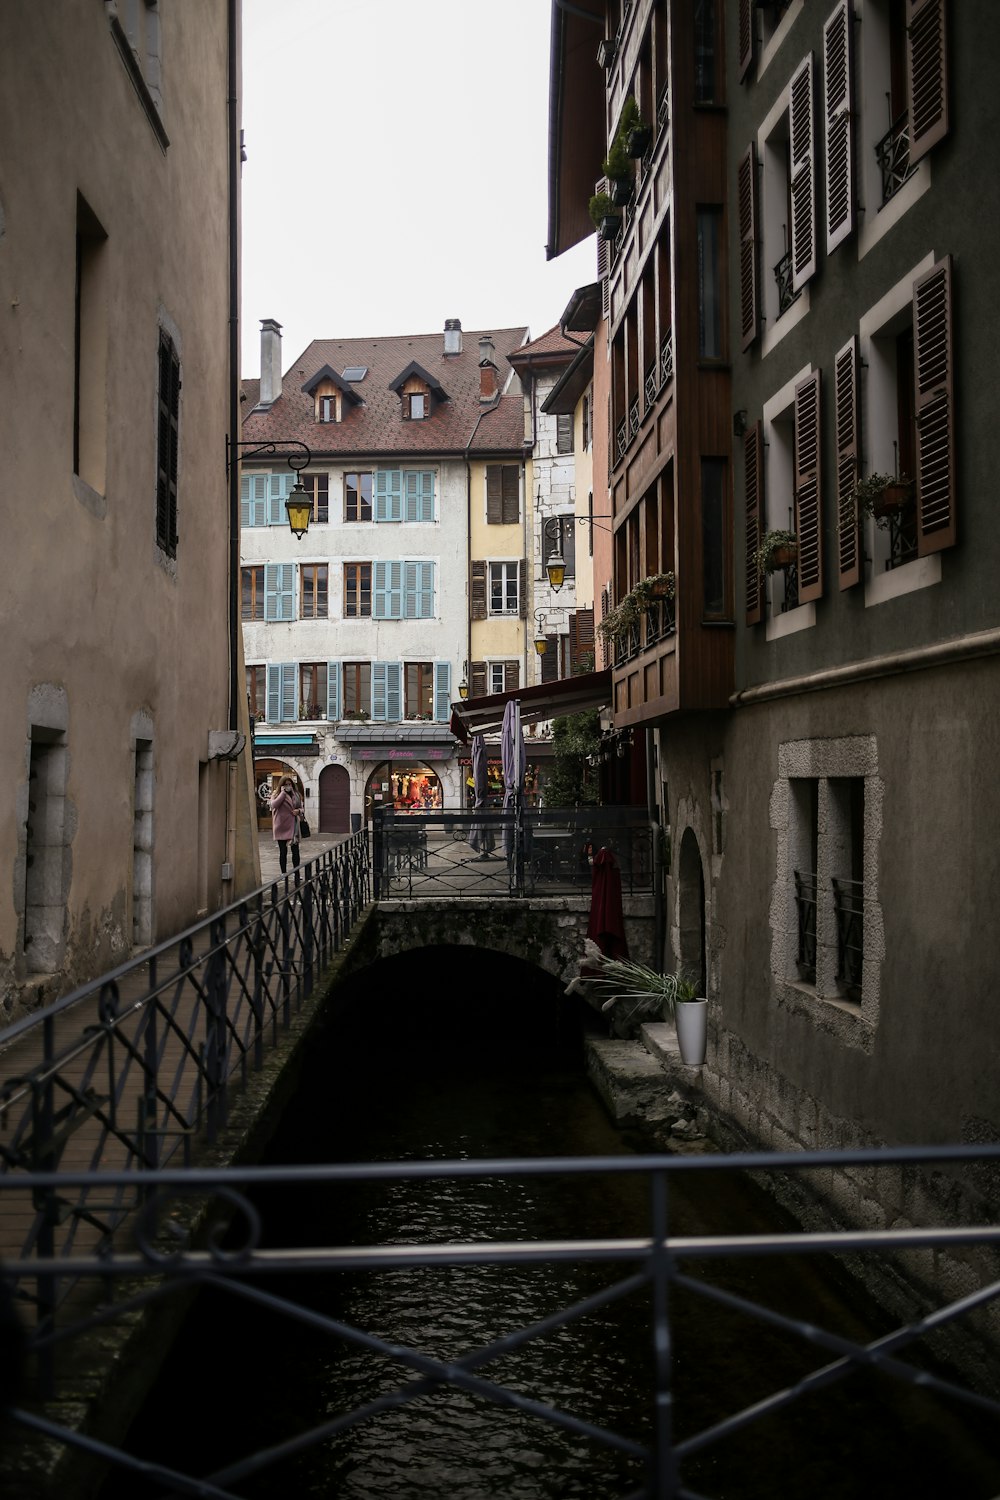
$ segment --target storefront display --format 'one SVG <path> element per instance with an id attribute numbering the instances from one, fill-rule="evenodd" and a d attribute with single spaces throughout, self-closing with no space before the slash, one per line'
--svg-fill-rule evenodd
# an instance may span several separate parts
<path id="1" fill-rule="evenodd" d="M 378 807 L 390 807 L 397 812 L 441 811 L 443 807 L 443 795 L 439 777 L 425 765 L 419 762 L 393 762 L 379 765 L 369 777 L 365 793 L 366 819 Z"/>

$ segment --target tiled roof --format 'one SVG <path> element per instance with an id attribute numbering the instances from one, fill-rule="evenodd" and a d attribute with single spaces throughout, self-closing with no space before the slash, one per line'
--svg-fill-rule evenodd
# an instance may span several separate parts
<path id="1" fill-rule="evenodd" d="M 246 416 L 256 405 L 259 399 L 260 379 L 254 379 L 242 378 L 240 383 L 241 389 L 241 417 Z"/>
<path id="2" fill-rule="evenodd" d="M 523 403 L 519 391 L 488 405 L 480 400 L 480 331 L 462 331 L 462 353 L 445 355 L 443 332 L 370 338 L 315 340 L 283 374 L 281 395 L 266 412 L 254 412 L 244 403 L 243 438 L 280 444 L 283 439 L 305 443 L 315 457 L 346 455 L 379 455 L 464 452 L 471 445 L 471 452 L 519 453 L 524 447 Z M 315 420 L 313 398 L 301 389 L 326 364 L 339 373 L 352 366 L 367 366 L 367 376 L 351 385 L 364 404 L 348 410 L 342 422 L 321 424 Z M 430 417 L 404 421 L 400 397 L 389 386 L 411 365 L 418 364 L 449 394 L 448 402 L 433 402 Z M 526 328 L 492 330 L 499 387 L 502 391 L 512 373 L 509 356 L 525 342 Z M 254 384 L 259 392 L 259 382 L 243 381 L 245 390 Z"/>
<path id="3" fill-rule="evenodd" d="M 561 365 L 573 359 L 579 351 L 579 343 L 565 336 L 557 325 L 530 342 L 520 347 L 512 354 L 511 362 L 517 369 L 522 363 L 536 366 L 550 361 L 555 365 Z"/>

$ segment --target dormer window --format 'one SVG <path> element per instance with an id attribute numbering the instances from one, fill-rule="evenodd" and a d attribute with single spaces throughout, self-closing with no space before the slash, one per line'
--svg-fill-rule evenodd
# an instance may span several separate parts
<path id="1" fill-rule="evenodd" d="M 351 406 L 363 404 L 362 399 L 342 377 L 328 365 L 323 365 L 302 388 L 303 392 L 311 396 L 314 404 L 314 419 L 321 424 L 337 423 L 345 420 Z"/>
<path id="2" fill-rule="evenodd" d="M 400 397 L 401 415 L 404 420 L 420 420 L 430 417 L 434 406 L 449 399 L 448 395 L 434 376 L 416 362 L 411 362 L 388 387 Z"/>
<path id="3" fill-rule="evenodd" d="M 332 395 L 323 395 L 318 398 L 318 420 L 323 423 L 337 422 L 338 418 L 336 397 Z"/>
<path id="4" fill-rule="evenodd" d="M 408 405 L 408 410 L 407 414 L 411 420 L 424 418 L 428 413 L 427 395 L 422 392 L 412 392 L 405 398 Z"/>

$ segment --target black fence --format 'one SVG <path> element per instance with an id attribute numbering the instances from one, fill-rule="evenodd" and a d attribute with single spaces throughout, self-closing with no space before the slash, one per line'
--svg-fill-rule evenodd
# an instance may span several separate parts
<path id="1" fill-rule="evenodd" d="M 517 899 L 591 892 L 594 856 L 604 847 L 615 855 L 624 895 L 654 891 L 657 882 L 655 829 L 644 810 L 627 807 L 591 807 L 574 809 L 514 810 L 478 810 L 408 813 L 380 809 L 373 820 L 373 865 L 375 894 L 378 899 L 473 897 Z"/>

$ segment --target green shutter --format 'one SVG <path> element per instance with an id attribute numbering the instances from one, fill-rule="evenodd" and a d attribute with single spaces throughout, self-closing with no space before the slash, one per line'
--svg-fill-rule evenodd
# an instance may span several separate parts
<path id="1" fill-rule="evenodd" d="M 377 470 L 375 474 L 374 519 L 376 523 L 401 522 L 403 514 L 403 476 L 400 470 Z"/>
<path id="2" fill-rule="evenodd" d="M 242 530 L 251 526 L 250 511 L 250 481 L 249 476 L 242 476 L 241 481 L 240 522 Z"/>
<path id="3" fill-rule="evenodd" d="M 434 471 L 405 471 L 402 476 L 404 489 L 404 503 L 403 518 L 408 522 L 434 522 Z"/>
<path id="4" fill-rule="evenodd" d="M 267 718 L 270 723 L 288 722 L 297 719 L 296 696 L 296 682 L 297 678 L 296 663 L 270 663 L 266 669 L 267 709 Z"/>
<path id="5" fill-rule="evenodd" d="M 341 674 L 339 662 L 327 662 L 327 699 L 326 716 L 328 721 L 335 722 L 341 718 L 340 694 L 340 684 Z"/>
<path id="6" fill-rule="evenodd" d="M 396 561 L 378 561 L 373 564 L 373 599 L 372 618 L 398 619 L 403 617 L 403 563 Z"/>
<path id="7" fill-rule="evenodd" d="M 265 622 L 291 621 L 294 617 L 294 563 L 272 563 L 264 565 Z"/>
<path id="8" fill-rule="evenodd" d="M 404 582 L 403 617 L 407 619 L 426 618 L 434 618 L 434 564 L 430 562 L 408 562 L 403 564 Z"/>
<path id="9" fill-rule="evenodd" d="M 267 525 L 287 525 L 287 513 L 285 509 L 285 502 L 290 494 L 295 481 L 295 473 L 273 473 L 266 477 L 268 490 L 267 509 Z"/>
<path id="10" fill-rule="evenodd" d="M 372 719 L 385 722 L 398 722 L 402 717 L 401 700 L 402 666 L 397 662 L 373 662 L 372 667 Z"/>
<path id="11" fill-rule="evenodd" d="M 250 474 L 241 477 L 241 526 L 247 528 L 267 525 L 267 516 L 268 474 Z"/>
<path id="12" fill-rule="evenodd" d="M 440 722 L 449 722 L 451 713 L 451 664 L 447 662 L 435 662 L 434 667 L 435 719 Z"/>

